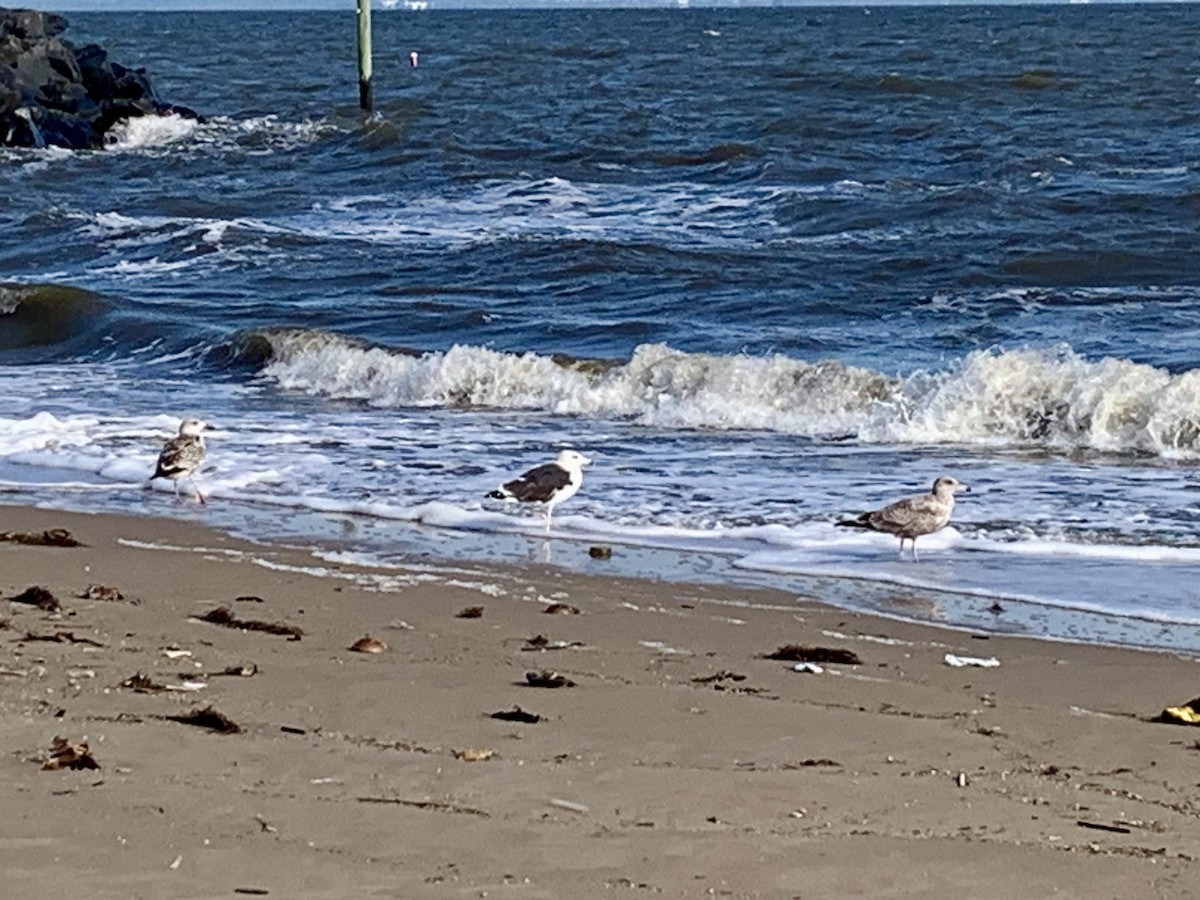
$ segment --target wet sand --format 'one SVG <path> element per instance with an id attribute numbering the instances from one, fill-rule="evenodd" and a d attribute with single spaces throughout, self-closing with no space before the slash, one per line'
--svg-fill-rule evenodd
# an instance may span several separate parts
<path id="1" fill-rule="evenodd" d="M 330 565 L 299 551 L 247 544 L 198 526 L 0 506 L 0 532 L 65 528 L 86 547 L 39 547 L 0 542 L 0 883 L 5 898 L 424 897 L 1184 897 L 1196 895 L 1200 828 L 1199 730 L 1149 721 L 1163 709 L 1200 695 L 1197 662 L 1169 654 L 964 633 L 844 612 L 790 593 L 588 577 L 537 566 L 419 567 L 406 573 Z M 764 658 L 785 644 L 853 652 L 861 663 L 825 663 L 820 674 L 797 673 L 792 662 Z M 98 768 L 43 768 L 57 737 L 86 747 Z M 10 600 L 35 585 L 62 603 L 58 612 Z M 950 667 L 945 654 L 1000 660 L 998 667 Z M 233 723 L 235 734 L 180 720 L 211 707 L 210 724 Z M 115 587 L 123 600 L 78 598 L 91 584 Z M 367 634 L 390 646 L 375 655 L 347 649 Z M 526 674 L 543 672 L 571 685 L 534 687 Z M 587 554 L 587 545 L 561 543 L 555 555 Z M 200 616 L 268 625 L 234 628 Z"/>

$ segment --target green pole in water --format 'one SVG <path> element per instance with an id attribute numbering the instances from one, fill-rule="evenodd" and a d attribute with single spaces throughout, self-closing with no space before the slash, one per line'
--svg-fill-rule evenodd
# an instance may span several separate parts
<path id="1" fill-rule="evenodd" d="M 359 94 L 360 106 L 362 110 L 369 113 L 373 110 L 372 71 L 371 6 L 371 0 L 358 0 L 358 52 Z"/>

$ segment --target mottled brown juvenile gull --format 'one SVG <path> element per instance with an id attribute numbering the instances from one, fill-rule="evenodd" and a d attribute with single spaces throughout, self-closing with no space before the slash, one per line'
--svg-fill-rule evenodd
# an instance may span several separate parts
<path id="1" fill-rule="evenodd" d="M 591 463 L 591 459 L 574 450 L 567 449 L 560 452 L 556 460 L 533 468 L 486 495 L 492 499 L 543 504 L 546 530 L 549 531 L 553 507 L 573 496 L 582 485 L 582 470 Z"/>
<path id="2" fill-rule="evenodd" d="M 862 513 L 853 519 L 838 521 L 837 526 L 856 528 L 898 535 L 902 554 L 905 539 L 912 541 L 912 555 L 915 562 L 918 558 L 915 543 L 917 537 L 933 533 L 948 525 L 955 503 L 955 492 L 969 492 L 969 487 L 950 476 L 943 476 L 935 480 L 930 493 L 902 499 L 879 509 Z"/>
<path id="3" fill-rule="evenodd" d="M 158 478 L 167 478 L 173 480 L 176 497 L 179 496 L 179 479 L 188 478 L 199 502 L 206 503 L 205 499 L 196 485 L 193 476 L 205 459 L 206 451 L 202 435 L 203 430 L 207 427 L 206 423 L 198 419 L 188 418 L 181 423 L 178 435 L 166 443 L 159 456 L 155 473 L 151 477 L 151 481 Z"/>

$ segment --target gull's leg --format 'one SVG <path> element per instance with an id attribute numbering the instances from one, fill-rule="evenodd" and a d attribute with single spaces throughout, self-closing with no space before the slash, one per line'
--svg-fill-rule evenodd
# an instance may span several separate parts
<path id="1" fill-rule="evenodd" d="M 189 477 L 189 480 L 195 493 L 195 495 L 200 504 L 206 504 L 206 500 L 193 478 Z"/>
<path id="2" fill-rule="evenodd" d="M 913 562 L 918 562 L 919 558 L 916 549 L 915 541 L 916 541 L 915 537 L 911 539 L 912 554 Z"/>
<path id="3" fill-rule="evenodd" d="M 545 529 L 548 534 L 551 528 L 552 507 L 548 505 L 544 509 Z"/>

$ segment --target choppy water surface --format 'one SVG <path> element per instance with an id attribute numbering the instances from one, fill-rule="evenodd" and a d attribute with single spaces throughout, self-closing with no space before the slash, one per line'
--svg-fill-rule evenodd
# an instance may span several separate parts
<path id="1" fill-rule="evenodd" d="M 421 555 L 550 561 L 611 571 L 788 586 L 863 608 L 978 627 L 1200 649 L 1200 493 L 1200 361 L 1197 246 L 1200 16 L 1191 5 L 1050 7 L 379 13 L 375 18 L 378 117 L 364 124 L 356 109 L 353 13 L 73 13 L 68 38 L 104 43 L 121 63 L 146 66 L 163 99 L 200 109 L 208 122 L 135 121 L 102 153 L 8 151 L 0 159 L 0 352 L 0 489 L 10 501 L 197 518 L 258 538 L 285 538 L 391 565 Z M 971 483 L 950 529 L 921 541 L 922 562 L 899 560 L 894 539 L 834 529 L 836 518 L 921 489 L 945 472 Z M 539 520 L 481 499 L 497 482 L 571 443 L 597 459 L 582 492 L 555 515 L 555 540 L 543 548 Z M 215 501 L 203 510 L 139 488 L 161 444 L 186 413 L 215 423 L 202 483 Z M 621 546 L 607 567 L 585 561 L 588 542 Z"/>

